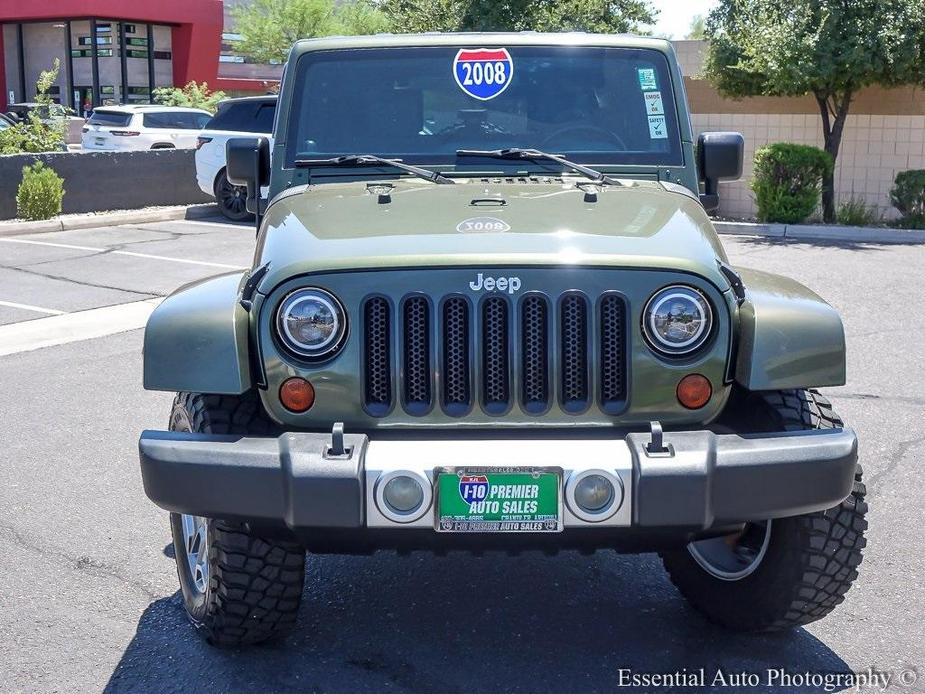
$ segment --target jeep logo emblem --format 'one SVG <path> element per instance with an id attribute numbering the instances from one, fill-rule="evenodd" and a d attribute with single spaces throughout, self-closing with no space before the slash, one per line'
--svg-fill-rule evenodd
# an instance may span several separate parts
<path id="1" fill-rule="evenodd" d="M 480 272 L 475 280 L 469 283 L 470 289 L 477 292 L 483 290 L 487 292 L 492 292 L 497 291 L 502 292 L 507 291 L 510 295 L 520 290 L 522 285 L 519 277 L 486 277 Z"/>

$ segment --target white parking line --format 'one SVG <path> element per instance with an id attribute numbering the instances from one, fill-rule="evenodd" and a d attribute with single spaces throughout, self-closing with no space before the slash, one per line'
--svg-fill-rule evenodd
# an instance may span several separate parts
<path id="1" fill-rule="evenodd" d="M 164 256 L 124 251 L 111 251 L 111 253 L 121 255 L 150 259 L 176 262 L 204 266 L 235 270 L 243 270 L 248 268 L 241 266 L 202 261 L 187 259 L 176 258 Z"/>
<path id="2" fill-rule="evenodd" d="M 197 220 L 180 220 L 185 224 L 218 227 L 227 229 L 230 228 L 243 228 L 252 230 L 254 229 L 253 224 L 245 226 L 240 224 L 216 222 Z"/>
<path id="3" fill-rule="evenodd" d="M 92 252 L 126 256 L 188 264 L 234 270 L 243 270 L 248 268 L 242 266 L 234 265 L 157 255 L 110 249 L 57 243 L 13 238 L 0 238 L 0 242 L 26 244 Z"/>
<path id="4" fill-rule="evenodd" d="M 0 301 L 0 306 L 3 306 L 36 312 L 54 315 L 60 315 L 66 313 L 66 312 L 54 309 L 45 308 L 32 305 L 6 301 Z"/>
<path id="5" fill-rule="evenodd" d="M 92 252 L 106 252 L 106 248 L 91 247 L 67 244 L 40 241 L 14 238 L 0 238 L 0 242 L 11 243 L 16 243 L 34 245 L 52 247 L 76 250 L 82 250 Z"/>
<path id="6" fill-rule="evenodd" d="M 9 355 L 84 340 L 111 335 L 144 327 L 151 313 L 163 299 L 156 298 L 136 302 L 52 316 L 24 322 L 0 326 L 0 356 Z"/>

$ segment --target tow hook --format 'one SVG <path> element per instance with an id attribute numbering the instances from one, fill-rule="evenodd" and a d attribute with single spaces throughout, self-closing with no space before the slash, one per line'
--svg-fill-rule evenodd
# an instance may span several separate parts
<path id="1" fill-rule="evenodd" d="M 674 453 L 673 447 L 669 444 L 664 443 L 663 431 L 662 426 L 659 421 L 650 421 L 650 432 L 651 440 L 645 447 L 647 457 L 673 457 Z"/>

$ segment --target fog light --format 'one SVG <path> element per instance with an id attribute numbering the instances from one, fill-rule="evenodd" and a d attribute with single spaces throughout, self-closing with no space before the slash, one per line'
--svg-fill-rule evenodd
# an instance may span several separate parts
<path id="1" fill-rule="evenodd" d="M 614 496 L 614 488 L 612 483 L 601 475 L 591 474 L 583 478 L 576 484 L 574 494 L 577 505 L 583 510 L 590 513 L 595 513 L 599 512 L 610 504 Z"/>
<path id="2" fill-rule="evenodd" d="M 381 515 L 393 522 L 406 524 L 416 521 L 426 514 L 431 505 L 433 496 L 431 481 L 424 475 L 415 471 L 397 469 L 384 472 L 377 478 L 373 492 L 376 506 Z"/>
<path id="3" fill-rule="evenodd" d="M 612 471 L 600 469 L 588 469 L 571 473 L 565 485 L 565 499 L 572 514 L 581 520 L 591 523 L 600 523 L 612 517 L 622 506 L 624 495 L 623 483 L 618 474 Z"/>
<path id="4" fill-rule="evenodd" d="M 424 500 L 424 492 L 419 482 L 408 476 L 401 475 L 393 478 L 386 483 L 383 492 L 384 499 L 393 511 L 400 513 L 411 513 L 418 509 Z"/>

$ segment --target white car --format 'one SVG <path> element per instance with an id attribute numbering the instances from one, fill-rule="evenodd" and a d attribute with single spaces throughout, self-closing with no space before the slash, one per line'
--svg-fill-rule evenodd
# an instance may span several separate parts
<path id="1" fill-rule="evenodd" d="M 93 112 L 82 130 L 81 146 L 86 150 L 129 151 L 156 149 L 190 149 L 196 147 L 198 134 L 212 116 L 209 112 L 199 109 L 153 105 L 117 106 L 97 107 Z"/>
<path id="2" fill-rule="evenodd" d="M 229 138 L 264 135 L 270 137 L 271 143 L 277 100 L 275 95 L 229 99 L 221 102 L 215 115 L 199 135 L 195 159 L 198 185 L 206 194 L 214 196 L 223 216 L 233 221 L 240 221 L 250 216 L 245 207 L 246 193 L 244 188 L 232 186 L 225 177 L 226 155 L 226 144 Z"/>

